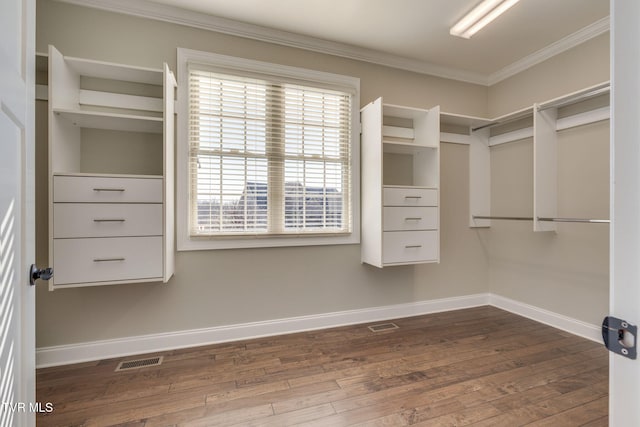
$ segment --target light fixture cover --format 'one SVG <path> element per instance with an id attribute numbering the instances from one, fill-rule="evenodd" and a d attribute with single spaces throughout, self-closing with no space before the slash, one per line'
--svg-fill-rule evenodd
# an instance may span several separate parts
<path id="1" fill-rule="evenodd" d="M 456 36 L 468 39 L 518 2 L 520 0 L 484 0 L 479 4 L 459 21 L 450 29 L 450 34 Z"/>

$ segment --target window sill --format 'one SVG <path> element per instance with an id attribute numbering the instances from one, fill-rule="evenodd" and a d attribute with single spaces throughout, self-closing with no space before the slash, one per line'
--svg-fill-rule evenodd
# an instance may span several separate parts
<path id="1" fill-rule="evenodd" d="M 223 238 L 217 237 L 213 238 L 199 237 L 178 239 L 177 246 L 178 251 L 216 250 L 227 249 L 259 248 L 278 247 L 311 246 L 358 244 L 360 243 L 360 236 L 359 232 L 355 232 L 348 235 L 333 236 L 296 236 L 276 237 L 254 238 Z"/>

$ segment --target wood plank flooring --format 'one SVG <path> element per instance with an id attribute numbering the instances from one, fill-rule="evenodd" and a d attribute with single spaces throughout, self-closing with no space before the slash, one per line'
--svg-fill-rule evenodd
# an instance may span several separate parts
<path id="1" fill-rule="evenodd" d="M 375 333 L 360 325 L 165 352 L 162 365 L 129 371 L 113 372 L 122 358 L 37 370 L 37 397 L 39 402 L 51 402 L 55 407 L 53 413 L 37 415 L 37 426 L 125 426 L 129 427 L 182 426 L 395 426 L 606 426 L 608 413 L 608 355 L 604 346 L 492 307 L 469 309 L 394 320 L 399 329 Z"/>

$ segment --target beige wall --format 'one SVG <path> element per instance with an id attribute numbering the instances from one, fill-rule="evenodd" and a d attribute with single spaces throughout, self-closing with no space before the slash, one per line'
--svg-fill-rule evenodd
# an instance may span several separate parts
<path id="1" fill-rule="evenodd" d="M 177 253 L 176 274 L 168 284 L 144 284 L 73 289 L 49 292 L 42 286 L 37 293 L 37 347 L 41 347 L 339 311 L 465 295 L 489 291 L 597 325 L 608 305 L 608 225 L 559 224 L 558 233 L 533 233 L 531 223 L 495 222 L 490 229 L 474 230 L 468 228 L 468 147 L 443 143 L 441 163 L 441 264 L 379 269 L 360 264 L 360 245 L 189 252 Z M 154 67 L 166 61 L 174 71 L 177 46 L 356 76 L 361 79 L 361 105 L 383 95 L 388 103 L 427 108 L 439 104 L 446 112 L 493 117 L 588 86 L 608 79 L 608 35 L 603 35 L 489 88 L 215 33 L 44 0 L 38 0 L 37 51 L 44 52 L 51 43 L 66 55 Z M 569 216 L 608 217 L 608 121 L 559 133 L 559 214 Z M 532 141 L 524 141 L 492 148 L 492 209 L 494 214 L 532 216 Z M 46 103 L 37 102 L 37 254 L 39 265 L 47 264 L 46 159 Z"/>
<path id="2" fill-rule="evenodd" d="M 444 144 L 442 148 L 441 205 L 441 264 L 380 269 L 360 264 L 360 245 L 188 252 L 178 252 L 175 277 L 167 284 L 141 284 L 72 289 L 49 292 L 42 286 L 37 292 L 37 346 L 41 347 L 191 329 L 379 306 L 486 292 L 489 271 L 483 246 L 478 234 L 467 227 L 468 203 L 468 147 Z M 218 34 L 211 32 L 42 0 L 37 2 L 37 51 L 46 52 L 48 44 L 53 44 L 65 55 L 155 67 L 166 61 L 175 71 L 176 47 L 184 47 L 355 76 L 361 78 L 361 100 L 363 105 L 380 96 L 388 103 L 428 108 L 439 103 L 445 111 L 481 116 L 487 115 L 487 88 L 340 58 Z M 46 104 L 38 102 L 38 158 L 37 254 L 40 265 L 47 264 L 46 219 Z"/>
<path id="3" fill-rule="evenodd" d="M 490 117 L 497 117 L 522 108 L 530 107 L 533 103 L 546 101 L 609 80 L 609 33 L 607 32 L 584 43 L 572 49 L 549 59 L 514 76 L 490 87 L 488 95 L 488 110 Z"/>
<path id="4" fill-rule="evenodd" d="M 496 294 L 597 325 L 608 312 L 609 280 L 609 226 L 598 224 L 559 224 L 557 233 L 533 233 L 531 222 L 494 221 L 492 228 L 480 233 L 486 243 L 490 270 L 489 290 Z M 609 79 L 609 57 L 608 34 L 607 33 L 489 88 L 489 111 L 496 116 L 599 83 Z M 609 218 L 609 121 L 558 132 L 558 215 L 562 217 Z M 496 215 L 532 216 L 533 204 L 533 156 L 532 139 L 492 148 L 491 158 L 492 200 L 492 212 Z"/>

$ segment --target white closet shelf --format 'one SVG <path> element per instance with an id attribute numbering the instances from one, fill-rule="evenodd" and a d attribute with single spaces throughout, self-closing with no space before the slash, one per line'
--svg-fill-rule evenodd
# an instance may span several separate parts
<path id="1" fill-rule="evenodd" d="M 124 178 L 147 179 L 161 179 L 164 177 L 161 175 L 127 174 L 101 173 L 70 172 L 53 172 L 52 175 L 55 176 L 61 176 L 84 177 L 93 177 L 116 178 Z"/>
<path id="2" fill-rule="evenodd" d="M 439 188 L 435 187 L 429 186 L 407 185 L 397 185 L 385 184 L 384 183 L 383 188 L 402 188 L 421 189 L 436 190 Z"/>
<path id="3" fill-rule="evenodd" d="M 409 139 L 415 139 L 415 133 L 413 128 L 409 128 L 394 126 L 388 126 L 384 125 L 383 128 L 383 137 L 391 137 Z"/>
<path id="4" fill-rule="evenodd" d="M 140 83 L 163 86 L 163 70 L 150 68 L 116 64 L 107 62 L 76 58 L 72 57 L 65 57 L 65 62 L 75 71 L 82 76 Z"/>
<path id="5" fill-rule="evenodd" d="M 492 123 L 492 120 L 478 117 L 474 116 L 470 116 L 453 113 L 441 112 L 440 117 L 442 124 L 457 126 L 462 126 L 467 127 L 471 129 L 481 127 Z"/>
<path id="6" fill-rule="evenodd" d="M 75 126 L 87 128 L 110 130 L 116 130 L 132 132 L 155 133 L 161 134 L 163 131 L 163 117 L 155 117 L 113 113 L 64 109 L 53 109 L 54 114 L 58 115 L 68 120 Z"/>
<path id="7" fill-rule="evenodd" d="M 431 150 L 435 150 L 438 148 L 431 146 L 421 145 L 411 142 L 384 141 L 383 142 L 383 153 L 409 154 L 413 154 L 419 151 Z"/>

